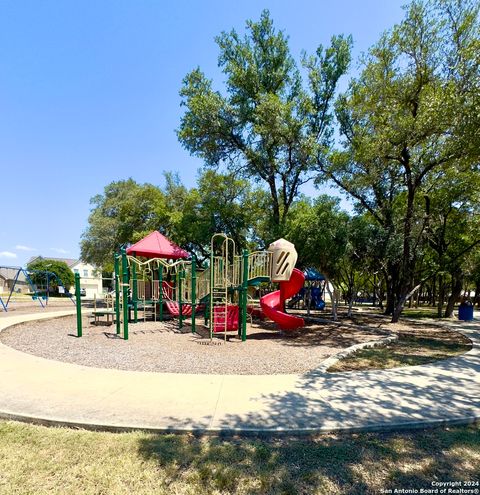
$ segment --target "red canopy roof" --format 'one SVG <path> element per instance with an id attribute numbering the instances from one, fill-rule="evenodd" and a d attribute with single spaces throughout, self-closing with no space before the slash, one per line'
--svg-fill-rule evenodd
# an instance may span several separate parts
<path id="1" fill-rule="evenodd" d="M 126 249 L 127 254 L 132 254 L 149 258 L 160 258 L 175 259 L 186 258 L 190 257 L 189 253 L 181 248 L 157 231 L 154 231 L 141 240 Z"/>

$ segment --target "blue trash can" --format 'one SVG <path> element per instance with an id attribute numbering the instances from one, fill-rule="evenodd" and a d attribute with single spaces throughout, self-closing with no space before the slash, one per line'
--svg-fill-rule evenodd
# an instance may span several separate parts
<path id="1" fill-rule="evenodd" d="M 464 302 L 459 305 L 458 314 L 458 319 L 461 320 L 465 321 L 469 321 L 473 320 L 474 316 L 474 308 L 472 303 L 468 302 Z"/>

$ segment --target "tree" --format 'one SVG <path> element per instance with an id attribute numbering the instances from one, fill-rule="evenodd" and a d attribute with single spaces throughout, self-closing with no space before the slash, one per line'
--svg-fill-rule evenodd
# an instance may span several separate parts
<path id="1" fill-rule="evenodd" d="M 318 159 L 318 166 L 322 174 L 320 180 L 330 179 L 355 199 L 359 208 L 368 211 L 383 230 L 387 256 L 387 313 L 392 314 L 392 321 L 397 321 L 406 301 L 417 287 L 415 279 L 419 250 L 424 237 L 426 216 L 423 201 L 425 186 L 436 174 L 452 169 L 461 174 L 477 174 L 479 159 L 480 57 L 478 13 L 479 5 L 472 1 L 439 0 L 426 3 L 415 1 L 408 6 L 404 20 L 383 36 L 371 50 L 366 58 L 361 76 L 352 82 L 348 92 L 338 99 L 336 107 L 344 148 L 331 154 L 328 160 Z"/>
<path id="2" fill-rule="evenodd" d="M 58 291 L 59 281 L 67 290 L 74 285 L 74 274 L 64 261 L 55 260 L 39 257 L 27 265 L 27 270 L 32 271 L 31 276 L 32 281 L 37 285 L 47 286 L 47 273 L 49 290 Z"/>
<path id="3" fill-rule="evenodd" d="M 263 228 L 263 210 L 265 202 L 263 191 L 252 188 L 248 181 L 236 178 L 230 174 L 219 174 L 211 170 L 207 170 L 199 176 L 196 188 L 187 189 L 181 182 L 177 174 L 165 173 L 165 186 L 161 188 L 150 184 L 139 184 L 132 180 L 113 182 L 105 187 L 103 195 L 95 196 L 92 200 L 93 208 L 89 217 L 89 225 L 82 236 L 81 247 L 82 259 L 104 268 L 112 269 L 114 253 L 123 245 L 138 241 L 153 230 L 158 230 L 188 251 L 197 255 L 200 261 L 209 257 L 211 235 L 216 232 L 224 232 L 234 239 L 239 250 L 251 242 L 258 241 L 265 232 L 259 234 L 256 230 L 256 226 Z"/>
<path id="4" fill-rule="evenodd" d="M 473 284 L 474 291 L 475 293 L 474 302 L 480 310 L 480 248 L 478 248 L 472 253 L 471 262 L 471 267 L 469 275 L 469 279 Z"/>
<path id="5" fill-rule="evenodd" d="M 81 257 L 84 261 L 111 271 L 113 270 L 113 256 L 124 243 L 137 241 L 166 221 L 167 217 L 167 210 L 164 195 L 159 188 L 151 184 L 139 184 L 132 179 L 111 182 L 105 187 L 103 195 L 97 195 L 91 199 L 92 209 L 88 221 L 88 227 L 82 235 L 81 244 Z"/>
<path id="6" fill-rule="evenodd" d="M 429 266 L 437 275 L 438 288 L 437 313 L 441 318 L 444 303 L 447 292 L 447 279 L 446 274 L 450 276 L 451 286 L 445 313 L 445 318 L 453 315 L 454 305 L 460 296 L 467 271 L 467 260 L 470 251 L 480 243 L 479 227 L 480 207 L 480 195 L 479 191 L 480 177 L 463 174 L 456 174 L 454 170 L 448 170 L 447 172 L 435 175 L 425 193 L 425 202 L 426 224 L 425 232 L 428 246 L 434 254 Z"/>
<path id="7" fill-rule="evenodd" d="M 310 266 L 317 268 L 326 276 L 328 282 L 333 285 L 334 291 L 331 295 L 333 316 L 336 320 L 336 303 L 338 296 L 336 289 L 340 284 L 338 279 L 342 260 L 347 248 L 348 236 L 347 238 L 349 215 L 339 209 L 339 199 L 330 197 L 325 194 L 313 199 L 303 196 L 292 205 L 292 210 L 286 226 L 286 237 L 295 244 L 298 254 L 298 265 L 303 268 Z"/>
<path id="8" fill-rule="evenodd" d="M 231 174 L 219 174 L 212 170 L 205 170 L 198 178 L 196 187 L 188 190 L 177 179 L 167 178 L 167 186 L 164 191 L 166 204 L 171 212 L 169 222 L 161 227 L 178 243 L 191 252 L 196 254 L 200 260 L 208 258 L 210 254 L 210 244 L 211 236 L 217 232 L 223 232 L 233 239 L 238 250 L 247 247 L 251 241 L 258 240 L 259 236 L 255 229 L 256 225 L 261 225 L 261 220 L 263 216 L 262 208 L 264 201 L 262 192 L 257 189 L 253 189 L 248 181 L 238 178 Z"/>
<path id="9" fill-rule="evenodd" d="M 242 39 L 234 29 L 229 33 L 224 32 L 215 39 L 220 49 L 219 64 L 226 76 L 225 96 L 212 88 L 212 82 L 197 68 L 185 77 L 181 91 L 182 104 L 186 109 L 177 132 L 179 140 L 188 151 L 204 159 L 207 166 L 217 167 L 223 164 L 232 172 L 262 183 L 269 191 L 272 226 L 275 236 L 281 233 L 290 207 L 297 196 L 300 186 L 311 178 L 311 172 L 317 157 L 323 156 L 331 143 L 333 117 L 330 110 L 339 78 L 346 72 L 350 61 L 351 39 L 340 36 L 332 38 L 331 46 L 325 49 L 320 45 L 312 57 L 303 56 L 302 64 L 308 75 L 308 89 L 304 88 L 298 67 L 290 53 L 286 35 L 282 32 L 276 32 L 267 10 L 263 11 L 259 22 L 247 21 L 247 35 Z"/>
<path id="10" fill-rule="evenodd" d="M 358 215 L 349 218 L 345 226 L 346 234 L 346 243 L 345 250 L 339 261 L 337 272 L 337 282 L 342 289 L 346 301 L 348 305 L 348 311 L 347 316 L 351 317 L 353 305 L 357 297 L 357 293 L 360 288 L 364 288 L 371 272 L 375 270 L 375 262 L 377 258 L 377 249 L 378 229 L 369 219 L 368 215 Z"/>

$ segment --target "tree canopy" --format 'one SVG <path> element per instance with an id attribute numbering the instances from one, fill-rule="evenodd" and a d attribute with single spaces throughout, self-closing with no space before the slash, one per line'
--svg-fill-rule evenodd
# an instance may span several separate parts
<path id="1" fill-rule="evenodd" d="M 339 97 L 335 106 L 344 148 L 333 152 L 327 161 L 319 160 L 320 180 L 331 180 L 355 199 L 360 209 L 368 211 L 384 231 L 387 252 L 392 254 L 388 260 L 389 297 L 388 310 L 397 319 L 414 286 L 415 270 L 420 246 L 425 230 L 424 198 L 428 184 L 452 170 L 458 174 L 478 174 L 480 153 L 479 138 L 479 44 L 478 3 L 450 0 L 424 3 L 416 0 L 408 6 L 404 20 L 382 36 L 366 57 L 361 75 L 351 82 L 348 92 Z"/>
<path id="2" fill-rule="evenodd" d="M 83 234 L 81 244 L 81 256 L 85 261 L 111 270 L 113 263 L 113 256 L 124 244 L 136 242 L 152 231 L 158 230 L 188 251 L 197 255 L 201 261 L 209 256 L 210 237 L 216 232 L 224 232 L 233 238 L 240 249 L 259 236 L 256 232 L 256 225 L 261 231 L 264 225 L 262 212 L 265 202 L 263 191 L 253 188 L 246 180 L 237 178 L 229 174 L 218 174 L 210 169 L 198 177 L 197 187 L 187 189 L 176 175 L 165 173 L 165 185 L 161 187 L 150 184 L 140 184 L 131 179 L 113 182 L 106 186 L 102 195 L 95 196 L 92 200 L 93 207 L 89 219 L 89 226 Z"/>
<path id="3" fill-rule="evenodd" d="M 51 290 L 58 291 L 59 282 L 68 290 L 74 283 L 74 275 L 72 271 L 64 261 L 55 260 L 46 258 L 37 258 L 27 265 L 27 270 L 32 271 L 31 278 L 34 283 L 46 287 L 47 281 L 47 271 L 48 273 L 48 285 Z M 51 277 L 53 273 L 55 277 Z"/>
<path id="4" fill-rule="evenodd" d="M 215 39 L 220 49 L 219 64 L 226 76 L 225 92 L 215 91 L 211 81 L 197 68 L 185 77 L 180 93 L 185 111 L 178 132 L 179 140 L 188 151 L 204 159 L 206 165 L 216 167 L 224 165 L 232 172 L 262 183 L 270 194 L 270 211 L 273 231 L 280 233 L 289 209 L 299 192 L 299 187 L 311 178 L 311 172 L 318 158 L 325 154 L 331 143 L 333 117 L 331 108 L 339 78 L 346 72 L 350 61 L 351 38 L 334 36 L 328 49 L 319 45 L 314 55 L 303 57 L 301 64 L 307 75 L 308 85 L 304 85 L 297 64 L 290 53 L 287 36 L 275 28 L 267 10 L 262 12 L 260 21 L 247 21 L 247 34 L 242 38 L 235 30 L 223 33 Z"/>

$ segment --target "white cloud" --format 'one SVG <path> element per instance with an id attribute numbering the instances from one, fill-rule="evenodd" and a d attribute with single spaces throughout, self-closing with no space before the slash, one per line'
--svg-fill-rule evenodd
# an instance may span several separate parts
<path id="1" fill-rule="evenodd" d="M 53 251 L 59 254 L 68 254 L 69 251 L 62 248 L 49 248 Z"/>
<path id="2" fill-rule="evenodd" d="M 12 252 L 6 251 L 1 251 L 0 254 L 0 258 L 9 258 L 14 259 L 12 258 L 17 258 L 17 254 Z"/>
<path id="3" fill-rule="evenodd" d="M 24 245 L 17 245 L 14 247 L 18 250 L 23 251 L 36 251 L 36 248 L 29 247 Z"/>

